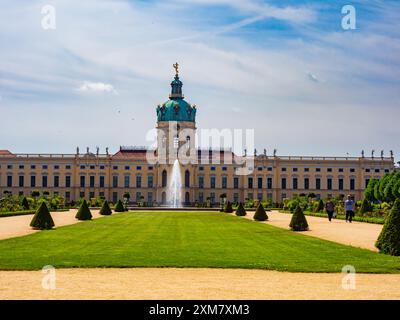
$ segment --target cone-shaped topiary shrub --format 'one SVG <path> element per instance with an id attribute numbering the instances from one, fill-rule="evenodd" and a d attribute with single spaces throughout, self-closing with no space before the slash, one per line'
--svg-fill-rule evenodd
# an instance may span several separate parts
<path id="1" fill-rule="evenodd" d="M 24 197 L 21 203 L 21 207 L 22 206 L 24 210 L 29 210 L 30 208 L 29 203 L 26 197 Z"/>
<path id="2" fill-rule="evenodd" d="M 244 209 L 243 203 L 240 202 L 238 205 L 236 212 L 236 215 L 239 216 L 245 216 L 246 214 L 245 207 Z"/>
<path id="3" fill-rule="evenodd" d="M 308 230 L 308 224 L 305 216 L 302 209 L 301 209 L 300 205 L 298 205 L 295 210 L 294 215 L 293 213 L 289 227 L 294 231 L 304 231 Z"/>
<path id="4" fill-rule="evenodd" d="M 259 203 L 256 210 L 253 218 L 257 221 L 263 221 L 268 220 L 268 216 L 267 216 L 266 212 L 261 204 L 262 203 Z"/>
<path id="5" fill-rule="evenodd" d="M 225 203 L 224 212 L 227 213 L 232 213 L 233 211 L 232 205 L 228 200 L 226 204 Z"/>
<path id="6" fill-rule="evenodd" d="M 365 213 L 370 212 L 372 209 L 369 201 L 365 198 L 364 198 L 361 205 L 360 209 L 360 213 L 364 214 Z"/>
<path id="7" fill-rule="evenodd" d="M 316 212 L 323 212 L 324 210 L 324 203 L 322 199 L 319 200 L 315 213 Z"/>
<path id="8" fill-rule="evenodd" d="M 114 210 L 116 211 L 114 212 L 124 212 L 125 210 L 124 206 L 121 200 L 118 200 L 117 204 L 116 205 Z"/>
<path id="9" fill-rule="evenodd" d="M 90 220 L 92 219 L 92 215 L 86 201 L 87 200 L 83 200 L 83 201 L 75 217 L 76 218 L 79 220 Z"/>
<path id="10" fill-rule="evenodd" d="M 397 199 L 394 204 L 388 216 L 386 217 L 384 225 L 375 245 L 379 249 L 381 253 L 389 254 L 395 256 L 400 256 L 400 199 Z"/>
<path id="11" fill-rule="evenodd" d="M 40 230 L 46 229 L 50 229 L 54 226 L 54 222 L 49 211 L 45 202 L 42 202 L 38 209 L 37 210 L 30 224 L 31 227 L 35 229 L 42 229 Z"/>
<path id="12" fill-rule="evenodd" d="M 101 208 L 99 213 L 102 215 L 110 215 L 112 214 L 112 210 L 111 210 L 107 200 L 105 200 Z"/>

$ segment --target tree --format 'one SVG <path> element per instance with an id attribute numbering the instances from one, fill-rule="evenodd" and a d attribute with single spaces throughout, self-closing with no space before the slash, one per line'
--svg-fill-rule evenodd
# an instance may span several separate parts
<path id="1" fill-rule="evenodd" d="M 259 203 L 255 212 L 253 219 L 257 221 L 263 221 L 268 220 L 268 217 L 261 203 Z"/>
<path id="2" fill-rule="evenodd" d="M 360 213 L 363 214 L 369 212 L 373 211 L 372 210 L 372 208 L 370 202 L 365 198 L 364 198 L 361 205 L 360 209 Z"/>
<path id="3" fill-rule="evenodd" d="M 316 209 L 316 212 L 323 212 L 324 208 L 324 203 L 322 199 L 319 199 L 318 205 Z M 296 207 L 295 211 L 297 209 Z"/>
<path id="4" fill-rule="evenodd" d="M 82 203 L 75 217 L 76 218 L 79 220 L 90 220 L 92 219 L 92 215 L 85 199 L 83 199 Z"/>
<path id="5" fill-rule="evenodd" d="M 21 205 L 22 206 L 24 210 L 29 210 L 30 208 L 29 203 L 26 197 L 25 196 L 22 200 Z"/>
<path id="6" fill-rule="evenodd" d="M 374 193 L 375 185 L 378 184 L 379 184 L 379 180 L 375 179 L 370 179 L 366 188 L 364 192 L 364 197 L 369 201 L 373 202 L 379 200 L 375 198 Z"/>
<path id="7" fill-rule="evenodd" d="M 233 211 L 232 205 L 230 201 L 227 201 L 226 205 L 225 203 L 224 212 L 227 213 L 232 213 Z"/>
<path id="8" fill-rule="evenodd" d="M 375 245 L 381 253 L 388 254 L 395 256 L 400 256 L 400 199 L 396 199 L 392 208 L 388 216 L 386 217 L 384 225 Z"/>
<path id="9" fill-rule="evenodd" d="M 105 200 L 101 208 L 99 213 L 102 215 L 110 215 L 112 214 L 112 210 L 110 208 L 107 200 Z"/>
<path id="10" fill-rule="evenodd" d="M 242 202 L 239 202 L 238 206 L 236 210 L 236 213 L 234 213 L 238 216 L 246 216 L 246 212 Z"/>
<path id="11" fill-rule="evenodd" d="M 31 221 L 30 226 L 35 229 L 40 229 L 40 230 L 53 228 L 55 224 L 47 207 L 45 202 L 42 202 L 39 208 L 38 208 Z"/>
<path id="12" fill-rule="evenodd" d="M 305 216 L 300 206 L 297 206 L 293 215 L 292 216 L 289 226 L 293 231 L 307 231 L 308 229 L 308 224 Z"/>
<path id="13" fill-rule="evenodd" d="M 118 200 L 118 201 L 114 209 L 116 213 L 117 212 L 124 212 L 125 210 L 124 206 L 121 200 Z"/>

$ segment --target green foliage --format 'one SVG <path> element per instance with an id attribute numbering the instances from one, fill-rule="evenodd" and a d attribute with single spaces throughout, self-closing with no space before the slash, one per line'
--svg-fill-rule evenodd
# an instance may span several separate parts
<path id="1" fill-rule="evenodd" d="M 246 214 L 247 214 L 242 202 L 239 202 L 238 206 L 235 213 L 238 216 L 246 216 Z"/>
<path id="2" fill-rule="evenodd" d="M 400 256 L 400 199 L 397 199 L 394 204 L 392 208 L 390 213 L 386 219 L 382 230 L 379 236 L 375 245 L 380 251 L 382 253 L 388 254 L 396 256 Z"/>
<path id="3" fill-rule="evenodd" d="M 34 190 L 31 192 L 31 196 L 35 198 L 40 196 L 40 192 L 38 190 Z"/>
<path id="4" fill-rule="evenodd" d="M 318 202 L 317 208 L 316 208 L 315 212 L 323 212 L 324 210 L 324 203 L 322 199 L 321 198 Z"/>
<path id="5" fill-rule="evenodd" d="M 23 199 L 21 203 L 22 208 L 25 210 L 29 210 L 30 208 L 29 203 L 26 197 L 23 197 Z"/>
<path id="6" fill-rule="evenodd" d="M 86 200 L 83 200 L 81 205 L 75 217 L 76 218 L 79 220 L 90 220 L 92 219 L 92 215 L 88 206 Z"/>
<path id="7" fill-rule="evenodd" d="M 227 213 L 232 213 L 233 211 L 232 205 L 230 201 L 227 201 L 224 208 L 224 212 Z"/>
<path id="8" fill-rule="evenodd" d="M 308 224 L 305 216 L 300 206 L 297 206 L 291 219 L 289 226 L 293 231 L 304 231 L 308 230 Z"/>
<path id="9" fill-rule="evenodd" d="M 366 214 L 364 213 L 370 212 L 372 211 L 372 207 L 369 201 L 365 198 L 364 198 L 361 204 L 360 210 L 358 211 L 362 214 Z"/>
<path id="10" fill-rule="evenodd" d="M 108 200 L 105 200 L 101 208 L 99 213 L 102 215 L 110 215 L 112 214 L 112 210 L 111 210 L 109 205 L 107 201 Z"/>
<path id="11" fill-rule="evenodd" d="M 255 212 L 253 219 L 257 221 L 263 221 L 268 220 L 268 214 L 267 216 L 266 212 L 261 204 L 262 203 L 259 203 Z"/>
<path id="12" fill-rule="evenodd" d="M 379 184 L 379 180 L 377 179 L 370 179 L 366 188 L 364 192 L 364 197 L 369 201 L 374 202 L 372 201 L 377 201 L 374 194 L 375 186 L 377 184 Z"/>
<path id="13" fill-rule="evenodd" d="M 54 222 L 47 207 L 45 202 L 42 202 L 40 206 L 33 217 L 31 221 L 30 226 L 35 229 L 39 229 L 41 230 L 46 229 L 50 229 L 54 226 Z"/>
<path id="14" fill-rule="evenodd" d="M 374 179 L 370 180 L 366 189 L 364 193 L 365 198 L 370 201 L 375 202 L 379 201 L 382 202 L 389 202 L 389 203 L 393 202 L 400 197 L 400 171 L 396 172 L 386 173 L 380 180 Z"/>
<path id="15" fill-rule="evenodd" d="M 124 212 L 125 210 L 124 206 L 121 200 L 118 200 L 118 201 L 114 209 L 116 213 L 117 212 Z"/>

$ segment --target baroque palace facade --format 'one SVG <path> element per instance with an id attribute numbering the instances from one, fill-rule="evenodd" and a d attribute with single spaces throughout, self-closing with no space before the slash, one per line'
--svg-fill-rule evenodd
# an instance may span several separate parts
<path id="1" fill-rule="evenodd" d="M 270 199 L 277 204 L 294 195 L 313 193 L 318 197 L 323 198 L 350 194 L 359 200 L 370 178 L 380 178 L 386 173 L 395 170 L 393 154 L 389 157 L 367 157 L 363 154 L 359 157 L 329 157 L 283 156 L 261 154 L 252 156 L 252 169 L 248 175 L 237 174 L 237 170 L 245 164 L 224 160 L 237 158 L 231 151 L 195 150 L 196 106 L 185 102 L 182 92 L 182 83 L 179 78 L 177 64 L 175 64 L 176 74 L 171 84 L 172 89 L 168 101 L 157 107 L 157 130 L 162 133 L 158 135 L 157 148 L 152 152 L 156 157 L 169 152 L 160 147 L 167 145 L 177 149 L 184 143 L 188 146 L 189 154 L 198 161 L 180 166 L 182 178 L 182 200 L 185 204 L 202 203 L 208 200 L 215 204 L 220 202 L 220 194 L 226 194 L 227 200 L 235 202 L 250 199 Z M 0 150 L 0 197 L 7 193 L 18 195 L 28 195 L 35 190 L 61 195 L 70 201 L 76 201 L 80 198 L 104 197 L 113 202 L 123 198 L 124 193 L 129 192 L 131 202 L 145 201 L 149 203 L 159 204 L 168 203 L 169 199 L 168 187 L 170 178 L 172 163 L 148 162 L 149 149 L 134 147 L 121 147 L 117 153 L 111 154 L 107 150 L 105 154 L 91 153 L 88 148 L 85 153 L 80 153 L 78 147 L 75 154 L 16 154 L 6 150 Z M 187 129 L 189 133 L 184 140 L 172 141 L 170 132 L 172 123 L 178 133 Z"/>

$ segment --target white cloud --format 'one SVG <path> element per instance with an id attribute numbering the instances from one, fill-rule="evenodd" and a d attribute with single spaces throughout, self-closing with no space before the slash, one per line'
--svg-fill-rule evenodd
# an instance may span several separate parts
<path id="1" fill-rule="evenodd" d="M 79 88 L 78 90 L 84 92 L 107 92 L 115 94 L 119 94 L 118 93 L 111 84 L 108 84 L 100 82 L 93 82 L 85 81 Z"/>

